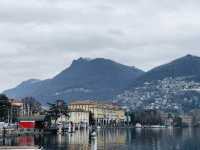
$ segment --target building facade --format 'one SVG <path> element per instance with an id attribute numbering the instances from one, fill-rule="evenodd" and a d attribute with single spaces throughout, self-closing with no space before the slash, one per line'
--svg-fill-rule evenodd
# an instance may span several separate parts
<path id="1" fill-rule="evenodd" d="M 68 107 L 70 111 L 78 111 L 76 110 L 89 112 L 91 113 L 96 125 L 111 125 L 111 124 L 115 125 L 119 124 L 124 123 L 126 118 L 125 115 L 125 111 L 118 106 L 111 104 L 95 102 L 96 101 L 76 101 L 69 104 Z"/>
<path id="2" fill-rule="evenodd" d="M 88 126 L 89 124 L 89 111 L 77 110 L 72 110 L 70 111 L 69 112 L 69 121 L 74 123 L 77 124 Z"/>
<path id="3" fill-rule="evenodd" d="M 182 120 L 182 125 L 185 126 L 191 127 L 192 126 L 193 118 L 192 116 L 186 115 L 182 115 L 180 116 Z"/>
<path id="4" fill-rule="evenodd" d="M 25 104 L 23 101 L 14 99 L 10 99 L 9 102 L 10 104 L 8 116 L 9 122 L 16 122 L 17 118 L 25 116 L 37 116 L 40 114 L 35 114 L 33 113 L 29 104 Z"/>
<path id="5" fill-rule="evenodd" d="M 10 102 L 10 106 L 9 119 L 11 122 L 15 122 L 18 116 L 19 117 L 23 115 L 23 103 L 21 101 L 15 100 L 11 99 L 13 100 L 8 101 Z"/>

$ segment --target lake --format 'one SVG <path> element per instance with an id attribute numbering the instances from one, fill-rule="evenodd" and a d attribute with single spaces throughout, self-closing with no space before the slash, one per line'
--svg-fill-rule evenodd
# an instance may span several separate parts
<path id="1" fill-rule="evenodd" d="M 48 135 L 50 134 L 44 135 L 26 135 L 14 137 L 6 137 L 5 139 L 1 138 L 0 141 L 0 145 L 17 145 L 21 146 L 28 145 L 38 145 L 42 146 L 46 149 L 53 150 L 59 149 L 64 150 L 98 150 L 142 150 L 200 150 L 200 129 L 191 129 L 186 129 L 102 129 L 98 130 L 96 138 L 89 138 L 89 130 L 76 131 L 76 133 L 63 135 Z"/>

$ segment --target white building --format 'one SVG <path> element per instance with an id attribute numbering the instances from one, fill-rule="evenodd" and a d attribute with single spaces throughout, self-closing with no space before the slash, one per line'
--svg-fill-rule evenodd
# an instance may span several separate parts
<path id="1" fill-rule="evenodd" d="M 82 124 L 89 125 L 89 112 L 88 111 L 76 110 L 71 110 L 69 113 L 69 121 L 75 124 Z"/>

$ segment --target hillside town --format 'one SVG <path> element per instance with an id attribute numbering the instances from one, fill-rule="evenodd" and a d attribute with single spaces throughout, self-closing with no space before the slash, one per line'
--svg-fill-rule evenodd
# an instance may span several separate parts
<path id="1" fill-rule="evenodd" d="M 200 108 L 200 104 L 199 100 L 200 96 L 200 83 L 198 82 L 187 80 L 187 78 L 181 77 L 174 78 L 170 77 L 169 78 L 165 78 L 162 80 L 147 82 L 146 82 L 142 85 L 137 87 L 130 90 L 125 91 L 124 93 L 117 96 L 117 100 L 113 101 L 121 104 L 123 106 L 127 106 L 131 109 L 135 110 L 136 109 L 152 109 L 168 111 L 175 111 L 180 113 L 187 112 L 193 109 Z"/>

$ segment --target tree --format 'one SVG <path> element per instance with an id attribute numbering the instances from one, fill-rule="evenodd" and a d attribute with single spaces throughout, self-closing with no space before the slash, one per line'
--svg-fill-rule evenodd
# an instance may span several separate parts
<path id="1" fill-rule="evenodd" d="M 131 118 L 131 122 L 134 126 L 137 123 L 141 123 L 143 125 L 158 125 L 162 124 L 162 121 L 160 112 L 156 110 L 142 110 L 144 111 L 131 112 L 130 114 Z"/>
<path id="2" fill-rule="evenodd" d="M 34 115 L 32 114 L 40 113 L 42 109 L 41 104 L 41 103 L 34 98 L 32 97 L 26 97 L 22 99 L 22 101 L 24 104 L 24 109 L 26 110 L 26 114 L 29 116 Z"/>
<path id="3" fill-rule="evenodd" d="M 175 116 L 174 120 L 173 121 L 175 127 L 182 127 L 182 118 L 178 116 Z"/>
<path id="4" fill-rule="evenodd" d="M 189 114 L 191 117 L 192 115 L 192 124 L 195 128 L 196 127 L 198 126 L 199 128 L 200 122 L 200 109 L 196 109 L 192 110 Z"/>
<path id="5" fill-rule="evenodd" d="M 0 94 L 0 100 L 8 100 L 8 97 L 4 94 Z"/>
<path id="6" fill-rule="evenodd" d="M 48 103 L 49 107 L 49 109 L 47 113 L 48 113 L 48 118 L 55 120 L 55 124 L 56 123 L 58 118 L 64 115 L 64 116 L 69 117 L 68 111 L 68 107 L 66 103 L 62 100 L 58 100 L 54 103 Z"/>
<path id="7" fill-rule="evenodd" d="M 0 94 L 0 121 L 6 121 L 7 120 L 8 121 L 9 120 L 9 116 L 10 104 L 9 100 L 7 96 L 3 94 Z"/>
<path id="8" fill-rule="evenodd" d="M 89 124 L 93 126 L 95 125 L 95 123 L 94 114 L 91 112 L 89 112 Z"/>

